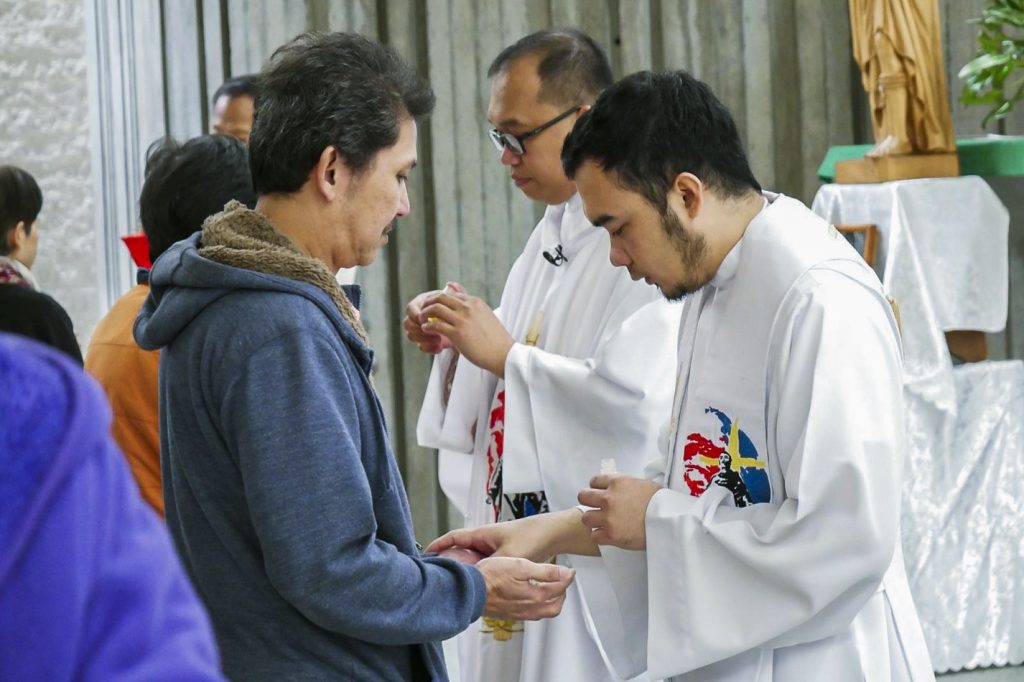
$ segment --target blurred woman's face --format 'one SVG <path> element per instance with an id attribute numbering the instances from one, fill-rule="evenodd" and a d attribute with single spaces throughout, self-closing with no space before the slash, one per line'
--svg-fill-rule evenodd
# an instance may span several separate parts
<path id="1" fill-rule="evenodd" d="M 23 264 L 30 269 L 36 260 L 38 245 L 38 218 L 31 225 L 26 227 L 24 222 L 19 223 L 15 228 L 15 247 L 9 255 Z"/>

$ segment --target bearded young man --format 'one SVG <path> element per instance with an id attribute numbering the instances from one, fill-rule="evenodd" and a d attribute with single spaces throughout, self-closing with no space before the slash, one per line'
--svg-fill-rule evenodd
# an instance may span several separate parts
<path id="1" fill-rule="evenodd" d="M 904 570 L 899 531 L 901 481 L 905 451 L 899 328 L 877 277 L 839 233 L 795 199 L 763 191 L 750 171 L 732 116 L 707 87 L 684 72 L 654 74 L 641 71 L 608 88 L 568 136 L 561 160 L 578 185 L 587 217 L 610 234 L 612 262 L 657 285 L 670 298 L 686 297 L 679 333 L 679 358 L 671 426 L 660 451 L 652 451 L 647 480 L 619 475 L 596 476 L 578 498 L 584 507 L 498 526 L 454 532 L 434 543 L 434 549 L 458 544 L 485 554 L 525 556 L 539 560 L 561 552 L 603 556 L 630 638 L 617 641 L 596 621 L 604 645 L 637 649 L 650 676 L 682 681 L 931 680 L 933 675 Z"/>

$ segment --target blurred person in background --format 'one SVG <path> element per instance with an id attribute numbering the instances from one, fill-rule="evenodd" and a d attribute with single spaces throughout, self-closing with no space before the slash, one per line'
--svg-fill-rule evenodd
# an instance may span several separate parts
<path id="1" fill-rule="evenodd" d="M 150 261 L 154 262 L 173 244 L 199 231 L 206 217 L 222 210 L 229 201 L 235 200 L 251 208 L 256 204 L 245 145 L 237 139 L 223 135 L 203 135 L 181 144 L 171 140 L 160 141 L 151 149 L 146 168 L 146 177 L 140 197 L 140 211 L 143 230 L 148 240 Z M 162 516 L 164 512 L 159 455 L 158 375 L 160 351 L 140 349 L 132 334 L 136 317 L 149 293 L 149 269 L 139 268 L 137 285 L 120 298 L 96 327 L 86 354 L 85 367 L 103 386 L 114 414 L 113 435 L 127 458 L 145 500 Z"/>
<path id="2" fill-rule="evenodd" d="M 50 296 L 40 291 L 31 269 L 37 257 L 39 230 L 38 218 L 43 202 L 41 190 L 32 175 L 19 167 L 7 165 L 0 167 L 0 330 L 30 337 L 59 349 L 81 364 L 82 358 L 70 318 L 62 306 Z"/>
<path id="3" fill-rule="evenodd" d="M 211 121 L 211 133 L 218 133 L 235 137 L 244 143 L 248 143 L 254 120 L 255 100 L 258 90 L 257 77 L 254 73 L 233 78 L 224 82 L 215 92 L 212 100 L 213 106 Z"/>

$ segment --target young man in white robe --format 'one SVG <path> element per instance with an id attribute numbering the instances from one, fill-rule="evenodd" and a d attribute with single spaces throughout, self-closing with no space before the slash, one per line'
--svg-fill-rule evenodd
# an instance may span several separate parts
<path id="1" fill-rule="evenodd" d="M 562 159 L 568 175 L 576 180 L 588 219 L 609 231 L 613 262 L 658 285 L 668 298 L 686 297 L 679 334 L 679 357 L 672 422 L 645 478 L 598 474 L 579 495 L 580 508 L 492 527 L 452 532 L 427 549 L 463 546 L 484 554 L 510 554 L 543 559 L 555 553 L 600 554 L 609 568 L 627 639 L 601 635 L 610 655 L 618 645 L 640 652 L 650 676 L 684 680 L 804 682 L 933 680 L 933 674 L 904 571 L 899 535 L 900 487 L 905 453 L 899 327 L 877 278 L 838 232 L 794 199 L 762 191 L 750 170 L 731 115 L 704 84 L 681 72 L 657 74 L 641 71 L 608 88 L 567 138 Z"/>
<path id="2" fill-rule="evenodd" d="M 473 526 L 574 507 L 579 488 L 601 469 L 601 460 L 616 456 L 618 471 L 640 475 L 646 452 L 655 447 L 658 427 L 668 420 L 673 388 L 663 379 L 674 371 L 679 308 L 664 301 L 654 286 L 635 280 L 609 262 L 609 236 L 586 220 L 574 184 L 564 174 L 560 160 L 561 145 L 576 119 L 612 80 L 607 60 L 593 40 L 576 30 L 549 30 L 530 35 L 501 52 L 489 69 L 492 80 L 488 117 L 495 128 L 490 134 L 514 183 L 530 198 L 547 204 L 546 212 L 511 270 L 497 311 L 457 287 L 421 295 L 409 303 L 405 325 L 409 338 L 426 352 L 437 353 L 418 427 L 420 444 L 440 448 L 441 485 Z M 539 624 L 484 619 L 458 637 L 462 680 L 593 682 L 618 680 L 596 642 L 593 620 L 618 621 L 617 610 L 587 608 L 590 594 L 608 594 L 612 587 L 600 561 L 583 557 L 558 560 L 577 567 L 577 583 L 559 617 Z"/>

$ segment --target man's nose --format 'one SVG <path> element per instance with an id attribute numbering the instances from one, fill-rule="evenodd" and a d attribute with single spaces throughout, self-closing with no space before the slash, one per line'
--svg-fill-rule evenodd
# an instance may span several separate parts
<path id="1" fill-rule="evenodd" d="M 500 156 L 500 160 L 503 165 L 512 166 L 518 166 L 521 162 L 521 157 L 513 152 L 507 146 L 503 148 Z"/>
<path id="2" fill-rule="evenodd" d="M 407 215 L 411 212 L 410 202 L 407 189 L 407 185 L 404 181 L 401 186 L 401 191 L 399 201 L 399 205 L 397 213 L 397 217 L 403 217 Z"/>
<path id="3" fill-rule="evenodd" d="M 630 265 L 632 262 L 628 255 L 625 251 L 616 247 L 612 247 L 610 251 L 610 261 L 613 266 L 618 267 L 624 267 Z"/>

